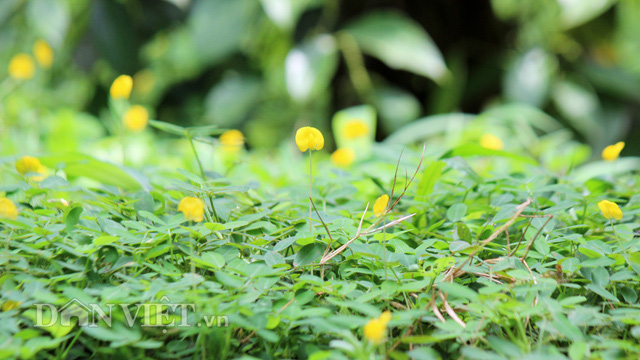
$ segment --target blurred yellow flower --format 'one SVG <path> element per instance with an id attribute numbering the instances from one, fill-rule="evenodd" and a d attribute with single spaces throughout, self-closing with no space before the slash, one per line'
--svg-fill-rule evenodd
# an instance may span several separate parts
<path id="1" fill-rule="evenodd" d="M 13 220 L 17 218 L 18 214 L 18 210 L 14 203 L 10 200 L 7 198 L 0 198 L 0 218 L 7 218 Z"/>
<path id="2" fill-rule="evenodd" d="M 180 202 L 178 206 L 178 211 L 182 212 L 187 220 L 197 222 L 203 221 L 204 211 L 204 204 L 202 200 L 198 198 L 194 197 L 184 197 Z"/>
<path id="3" fill-rule="evenodd" d="M 601 211 L 603 215 L 606 219 L 613 219 L 622 220 L 623 214 L 621 210 L 617 204 L 611 201 L 607 200 L 603 200 L 598 202 L 598 206 Z"/>
<path id="4" fill-rule="evenodd" d="M 123 123 L 127 129 L 134 132 L 138 132 L 144 130 L 148 123 L 149 119 L 149 115 L 147 110 L 143 106 L 137 105 L 133 105 L 126 111 L 123 117 Z"/>
<path id="5" fill-rule="evenodd" d="M 618 159 L 619 155 L 623 148 L 624 148 L 625 144 L 624 142 L 619 142 L 615 144 L 607 146 L 602 152 L 602 158 L 606 161 L 613 161 L 617 159 Z"/>
<path id="6" fill-rule="evenodd" d="M 317 129 L 313 127 L 303 127 L 298 129 L 295 136 L 295 140 L 297 145 L 302 152 L 309 150 L 321 150 L 324 145 L 324 138 L 321 132 Z"/>
<path id="7" fill-rule="evenodd" d="M 380 316 L 380 317 L 369 320 L 365 325 L 363 331 L 364 337 L 375 344 L 379 344 L 383 342 L 386 338 L 387 326 L 390 320 L 392 315 L 389 311 L 384 311 Z"/>
<path id="8" fill-rule="evenodd" d="M 480 141 L 480 145 L 485 148 L 493 150 L 502 150 L 504 146 L 503 141 L 498 137 L 494 135 L 489 133 L 486 133 L 481 136 Z"/>
<path id="9" fill-rule="evenodd" d="M 8 71 L 10 76 L 15 79 L 22 80 L 27 80 L 33 78 L 35 71 L 35 66 L 33 58 L 27 54 L 21 53 L 14 56 L 11 60 L 9 64 Z"/>
<path id="10" fill-rule="evenodd" d="M 373 208 L 373 212 L 375 217 L 378 217 L 382 215 L 386 212 L 389 199 L 388 195 L 385 194 L 379 197 L 378 197 L 374 204 Z"/>
<path id="11" fill-rule="evenodd" d="M 145 95 L 152 91 L 155 84 L 155 77 L 152 71 L 148 69 L 144 69 L 137 72 L 133 77 L 134 91 L 136 94 Z"/>
<path id="12" fill-rule="evenodd" d="M 347 148 L 339 148 L 330 157 L 332 162 L 336 165 L 342 167 L 348 167 L 354 162 L 356 154 L 353 149 Z"/>
<path id="13" fill-rule="evenodd" d="M 46 170 L 44 166 L 40 162 L 37 158 L 29 156 L 24 156 L 16 161 L 15 166 L 16 170 L 22 175 L 25 175 L 29 173 L 37 173 L 44 174 Z"/>
<path id="14" fill-rule="evenodd" d="M 110 95 L 114 100 L 123 99 L 128 99 L 131 93 L 133 85 L 133 81 L 131 77 L 127 75 L 119 75 L 114 81 L 111 86 L 110 91 Z"/>
<path id="15" fill-rule="evenodd" d="M 352 119 L 347 122 L 344 128 L 344 136 L 348 139 L 352 139 L 367 135 L 369 132 L 369 127 L 365 121 L 361 119 Z"/>
<path id="16" fill-rule="evenodd" d="M 54 58 L 54 53 L 52 49 L 48 43 L 41 39 L 36 41 L 33 47 L 33 52 L 38 63 L 42 67 L 46 69 L 50 68 L 53 62 Z"/>
<path id="17" fill-rule="evenodd" d="M 223 150 L 229 152 L 236 152 L 240 150 L 244 144 L 244 136 L 239 130 L 233 129 L 225 132 L 221 135 L 219 139 Z"/>
<path id="18" fill-rule="evenodd" d="M 12 300 L 6 300 L 4 304 L 2 305 L 2 309 L 4 312 L 9 311 L 18 307 L 21 305 L 21 302 L 17 302 Z"/>

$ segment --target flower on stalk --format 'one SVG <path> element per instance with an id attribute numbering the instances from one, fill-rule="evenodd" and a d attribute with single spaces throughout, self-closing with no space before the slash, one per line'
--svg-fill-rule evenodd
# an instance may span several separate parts
<path id="1" fill-rule="evenodd" d="M 22 175 L 25 175 L 31 173 L 37 173 L 43 175 L 46 173 L 46 169 L 37 158 L 29 156 L 24 156 L 16 161 L 15 166 L 16 170 Z M 41 176 L 34 176 L 31 178 L 37 181 L 40 181 L 45 177 Z"/>
<path id="2" fill-rule="evenodd" d="M 18 214 L 18 210 L 14 203 L 9 199 L 7 198 L 0 198 L 0 218 L 5 218 L 9 219 L 14 220 L 17 218 Z"/>
<path id="3" fill-rule="evenodd" d="M 355 153 L 353 149 L 347 148 L 339 148 L 332 154 L 330 158 L 333 163 L 338 166 L 343 167 L 348 167 L 354 162 L 355 158 Z"/>
<path id="4" fill-rule="evenodd" d="M 344 134 L 345 138 L 349 139 L 353 139 L 367 135 L 369 132 L 369 127 L 366 122 L 361 119 L 355 119 L 351 120 L 347 122 L 344 128 Z"/>
<path id="5" fill-rule="evenodd" d="M 42 68 L 49 69 L 53 63 L 54 57 L 54 53 L 52 49 L 48 43 L 41 39 L 36 41 L 33 47 L 33 52 L 38 63 Z"/>
<path id="6" fill-rule="evenodd" d="M 619 155 L 623 148 L 624 148 L 625 144 L 624 142 L 619 142 L 615 144 L 607 146 L 602 152 L 602 158 L 606 161 L 613 161 L 617 159 L 618 159 Z"/>
<path id="7" fill-rule="evenodd" d="M 300 150 L 300 151 L 304 152 L 308 150 L 321 150 L 324 145 L 324 138 L 321 132 L 317 129 L 313 127 L 303 127 L 298 129 L 295 136 L 295 141 Z"/>
<path id="8" fill-rule="evenodd" d="M 132 89 L 133 85 L 133 81 L 131 77 L 127 75 L 119 75 L 113 82 L 110 88 L 110 95 L 114 100 L 123 99 L 129 99 Z"/>
<path id="9" fill-rule="evenodd" d="M 244 144 L 244 137 L 241 131 L 234 129 L 232 129 L 225 132 L 221 135 L 219 139 L 223 150 L 231 153 L 236 152 L 240 150 Z"/>
<path id="10" fill-rule="evenodd" d="M 503 141 L 498 137 L 494 135 L 489 133 L 486 133 L 481 136 L 480 141 L 480 145 L 485 148 L 487 149 L 496 150 L 502 150 L 504 146 Z"/>
<path id="11" fill-rule="evenodd" d="M 622 220 L 623 214 L 621 210 L 617 204 L 611 201 L 607 200 L 603 200 L 598 202 L 598 206 L 602 213 L 604 217 L 609 220 L 612 219 Z"/>
<path id="12" fill-rule="evenodd" d="M 178 207 L 178 211 L 182 212 L 187 220 L 190 221 L 199 222 L 203 221 L 204 209 L 204 203 L 201 199 L 194 197 L 189 196 L 182 199 L 179 203 Z"/>
<path id="13" fill-rule="evenodd" d="M 377 318 L 372 319 L 368 321 L 365 325 L 363 329 L 364 337 L 375 344 L 379 344 L 383 342 L 386 338 L 387 326 L 390 320 L 392 315 L 389 311 L 385 311 Z"/>
<path id="14" fill-rule="evenodd" d="M 33 78 L 35 71 L 35 66 L 33 58 L 29 54 L 21 53 L 14 56 L 10 61 L 8 68 L 9 75 L 13 78 L 19 80 L 27 80 Z"/>
<path id="15" fill-rule="evenodd" d="M 378 197 L 374 204 L 373 208 L 373 212 L 375 217 L 379 217 L 383 215 L 386 212 L 389 199 L 388 195 L 385 194 L 379 197 Z"/>
<path id="16" fill-rule="evenodd" d="M 135 132 L 139 132 L 145 129 L 148 123 L 149 119 L 149 115 L 147 110 L 142 106 L 138 105 L 134 105 L 129 108 L 125 113 L 123 117 L 123 122 L 126 128 L 131 131 Z"/>

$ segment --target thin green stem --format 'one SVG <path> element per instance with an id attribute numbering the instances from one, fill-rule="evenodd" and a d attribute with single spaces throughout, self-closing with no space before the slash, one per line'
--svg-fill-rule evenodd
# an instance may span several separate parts
<path id="1" fill-rule="evenodd" d="M 311 221 L 312 215 L 312 178 L 313 174 L 312 169 L 312 151 L 313 150 L 309 149 L 309 161 L 310 165 L 309 170 L 310 168 L 309 177 L 309 199 L 310 197 L 309 206 L 309 223 L 310 233 L 313 234 L 312 223 L 312 219 Z"/>
<path id="2" fill-rule="evenodd" d="M 200 171 L 203 181 L 206 181 L 206 176 L 203 165 L 202 164 L 200 160 L 196 149 L 194 143 L 193 139 L 189 131 L 186 131 L 186 136 L 189 142 L 193 152 Z M 214 217 L 215 222 L 219 222 L 219 218 L 216 211 L 215 207 L 213 203 L 213 198 L 211 194 L 207 194 Z"/>
<path id="3" fill-rule="evenodd" d="M 205 172 L 194 145 L 193 139 L 191 135 L 187 130 L 186 132 L 186 136 L 189 142 L 193 152 L 198 165 L 199 169 L 201 173 L 202 179 L 206 181 L 206 177 Z"/>
<path id="4" fill-rule="evenodd" d="M 388 275 L 387 272 L 387 268 L 386 251 L 386 247 L 385 243 L 386 237 L 386 228 L 383 228 L 382 239 L 383 257 L 383 261 L 385 272 L 385 280 L 386 280 Z"/>

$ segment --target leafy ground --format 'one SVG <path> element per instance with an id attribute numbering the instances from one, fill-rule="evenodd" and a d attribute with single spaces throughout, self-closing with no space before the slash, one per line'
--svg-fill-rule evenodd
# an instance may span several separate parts
<path id="1" fill-rule="evenodd" d="M 292 141 L 275 154 L 241 152 L 215 172 L 205 163 L 205 180 L 197 169 L 175 171 L 155 165 L 133 169 L 107 164 L 87 156 L 40 156 L 50 175 L 40 182 L 20 175 L 14 170 L 14 157 L 1 159 L 5 182 L 0 189 L 20 207 L 17 220 L 1 219 L 0 282 L 3 310 L 0 314 L 0 358 L 46 358 L 217 359 L 232 358 L 293 359 L 391 358 L 396 359 L 631 359 L 640 357 L 640 309 L 638 303 L 640 260 L 637 237 L 640 179 L 625 157 L 611 163 L 598 162 L 575 167 L 589 156 L 579 144 L 566 141 L 561 132 L 538 137 L 528 144 L 513 136 L 501 151 L 479 147 L 474 131 L 449 142 L 444 131 L 427 144 L 421 167 L 421 145 L 402 146 L 446 126 L 453 118 L 434 118 L 426 125 L 417 123 L 373 147 L 372 155 L 343 170 L 333 165 L 324 151 L 313 153 L 313 199 L 315 207 L 309 228 L 308 156 L 296 150 Z M 170 310 L 172 320 L 185 320 L 192 326 L 145 326 L 139 321 L 129 328 L 124 311 L 114 311 L 112 326 L 82 327 L 77 324 L 35 327 L 37 303 L 62 306 L 72 299 L 95 304 L 194 304 L 186 314 Z M 384 311 L 391 311 L 387 340 L 376 345 L 363 337 L 363 326 Z M 204 199 L 207 211 L 203 223 L 187 222 L 176 206 L 185 195 Z M 621 205 L 623 220 L 606 221 L 596 204 L 605 198 Z M 386 216 L 375 218 L 370 207 L 383 193 L 391 196 L 390 205 L 402 197 Z M 214 314 L 220 326 L 195 326 Z"/>

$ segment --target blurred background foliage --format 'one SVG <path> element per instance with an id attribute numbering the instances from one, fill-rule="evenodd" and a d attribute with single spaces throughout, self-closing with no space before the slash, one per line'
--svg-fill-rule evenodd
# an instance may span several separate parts
<path id="1" fill-rule="evenodd" d="M 636 137 L 640 86 L 640 6 L 639 0 L 430 0 L 426 1 L 250 0 L 4 0 L 0 1 L 0 64 L 8 64 L 16 53 L 32 53 L 33 44 L 41 38 L 53 47 L 54 59 L 51 69 L 37 69 L 34 79 L 20 83 L 8 77 L 6 65 L 0 68 L 1 155 L 92 150 L 108 157 L 115 141 L 109 130 L 108 90 L 112 80 L 121 73 L 134 77 L 132 101 L 148 107 L 154 119 L 183 126 L 210 125 L 243 130 L 249 147 L 270 149 L 291 138 L 296 128 L 310 124 L 330 135 L 332 116 L 339 110 L 362 104 L 372 105 L 378 114 L 376 140 L 404 143 L 456 131 L 459 138 L 476 138 L 488 130 L 537 155 L 569 157 L 579 162 L 598 157 L 603 146 Z M 131 144 L 132 161 L 151 158 L 157 151 L 180 152 L 187 144 L 164 150 L 145 149 Z M 551 135 L 546 138 L 522 139 L 526 132 Z M 623 152 L 636 155 L 640 150 L 632 141 Z M 331 136 L 327 135 L 327 149 L 336 149 Z M 475 117 L 479 113 L 483 126 L 468 121 Z M 539 146 L 554 149 L 551 153 L 540 150 Z M 150 138 L 146 133 L 137 140 Z"/>

